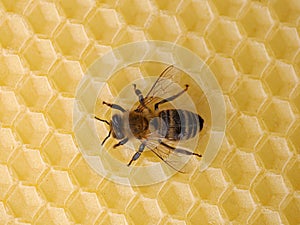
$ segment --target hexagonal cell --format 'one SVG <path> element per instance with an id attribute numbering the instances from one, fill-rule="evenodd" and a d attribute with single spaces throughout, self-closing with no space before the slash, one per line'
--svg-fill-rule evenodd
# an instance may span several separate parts
<path id="1" fill-rule="evenodd" d="M 291 0 L 286 2 L 278 0 L 273 0 L 275 1 L 271 1 L 271 6 L 275 11 L 278 17 L 281 22 L 293 23 L 296 25 L 299 21 L 300 10 L 300 6 L 299 1 L 295 0 Z"/>
<path id="2" fill-rule="evenodd" d="M 240 185 L 247 188 L 250 186 L 260 172 L 260 169 L 255 160 L 254 154 L 238 151 L 228 160 L 226 160 L 225 165 L 225 169 L 226 171 L 229 175 L 232 181 L 235 185 Z"/>
<path id="3" fill-rule="evenodd" d="M 189 217 L 191 224 L 203 225 L 210 224 L 224 224 L 225 221 L 224 221 L 220 212 L 218 206 L 208 204 L 204 203 L 205 204 L 202 204 L 193 211 Z"/>
<path id="4" fill-rule="evenodd" d="M 1 2 L 4 8 L 9 12 L 14 12 L 22 14 L 31 2 L 31 0 L 1 0 Z"/>
<path id="5" fill-rule="evenodd" d="M 122 0 L 118 2 L 118 7 L 127 24 L 132 25 L 143 27 L 149 19 L 152 13 L 152 8 L 151 3 L 147 0 Z"/>
<path id="6" fill-rule="evenodd" d="M 66 16 L 69 18 L 80 20 L 80 21 L 84 19 L 86 16 L 91 10 L 95 3 L 91 0 L 60 0 L 59 3 L 59 4 L 62 8 Z"/>
<path id="7" fill-rule="evenodd" d="M 96 173 L 87 163 L 84 158 L 80 157 L 80 159 L 72 164 L 70 170 L 71 173 L 74 177 L 80 187 L 89 189 L 94 189 L 101 183 L 102 179 L 102 177 L 99 177 Z"/>
<path id="8" fill-rule="evenodd" d="M 233 97 L 236 101 L 241 111 L 249 112 L 253 113 L 257 113 L 261 107 L 267 99 L 267 95 L 264 89 L 260 80 L 250 79 L 247 78 L 242 80 L 237 88 L 233 93 Z"/>
<path id="9" fill-rule="evenodd" d="M 6 86 L 10 87 L 15 88 L 16 85 L 21 79 L 24 75 L 25 74 L 25 70 L 18 55 L 14 55 L 8 54 L 10 55 L 4 54 L 5 55 L 0 54 L 0 85 L 2 86 Z"/>
<path id="10" fill-rule="evenodd" d="M 10 48 L 14 49 L 19 50 L 25 42 L 29 39 L 30 35 L 26 26 L 26 23 L 22 17 L 16 14 L 12 14 L 14 15 L 8 15 L 2 23 L 0 23 L 0 33 L 6 35 L 1 35 L 0 38 L 0 42 L 3 48 Z"/>
<path id="11" fill-rule="evenodd" d="M 209 66 L 212 71 L 216 77 L 223 91 L 226 93 L 231 91 L 233 86 L 237 80 L 239 76 L 239 74 L 234 65 L 232 58 L 227 58 L 223 56 L 219 55 L 215 55 Z"/>
<path id="12" fill-rule="evenodd" d="M 146 29 L 146 31 L 152 39 L 156 40 L 167 41 L 176 41 L 181 32 L 175 17 L 173 16 L 165 15 L 161 15 L 157 16 L 153 19 L 151 21 Z"/>
<path id="13" fill-rule="evenodd" d="M 289 165 L 292 165 L 288 167 L 286 171 L 286 175 L 289 180 L 291 183 L 295 191 L 299 191 L 300 189 L 300 175 L 299 177 L 300 171 L 300 161 L 299 159 Z"/>
<path id="14" fill-rule="evenodd" d="M 242 16 L 241 20 L 240 20 L 246 31 L 248 35 L 248 36 L 253 37 L 264 39 L 269 32 L 273 27 L 275 22 L 273 19 L 267 6 L 255 3 L 252 3 L 251 5 L 245 14 L 245 15 Z"/>
<path id="15" fill-rule="evenodd" d="M 73 95 L 75 95 L 76 88 L 83 76 L 83 72 L 79 63 L 80 62 L 65 60 L 61 62 L 50 72 L 50 79 L 53 80 L 53 81 L 57 88 L 60 92 L 64 92 Z"/>
<path id="16" fill-rule="evenodd" d="M 285 134 L 288 130 L 292 124 L 295 119 L 295 116 L 290 106 L 289 102 L 281 100 L 275 99 L 271 101 L 271 103 L 266 106 L 261 115 L 263 121 L 270 132 L 274 132 L 281 133 Z"/>
<path id="17" fill-rule="evenodd" d="M 236 145 L 241 148 L 247 148 L 253 151 L 253 150 L 262 137 L 263 136 L 263 132 L 258 121 L 256 117 L 252 116 L 247 116 L 243 115 L 232 121 L 233 121 L 233 123 L 229 128 L 230 135 L 231 135 Z"/>
<path id="18" fill-rule="evenodd" d="M 54 31 L 58 26 L 60 22 L 60 18 L 55 6 L 55 4 L 46 2 L 38 2 L 37 4 L 32 7 L 32 9 L 28 10 L 26 13 L 28 19 L 35 32 L 38 34 L 42 34 L 46 35 L 51 36 Z"/>
<path id="19" fill-rule="evenodd" d="M 15 148 L 17 147 L 17 143 L 12 132 L 10 128 L 4 128 L 0 127 L 0 162 L 3 163 L 7 163 L 8 160 Z"/>
<path id="20" fill-rule="evenodd" d="M 243 224 L 247 219 L 254 211 L 256 207 L 256 206 L 249 191 L 245 190 L 233 189 L 228 195 L 224 196 L 225 200 L 223 201 L 222 206 L 226 213 L 230 221 L 236 222 L 236 224 Z"/>
<path id="21" fill-rule="evenodd" d="M 300 213 L 299 215 L 300 207 L 300 197 L 298 196 L 294 196 L 293 198 L 289 200 L 287 204 L 285 206 L 283 210 L 282 210 L 290 225 L 291 224 L 300 224 Z"/>
<path id="22" fill-rule="evenodd" d="M 279 224 L 283 224 L 283 222 L 281 220 L 280 216 L 278 212 L 263 208 L 259 213 L 259 214 L 252 224 L 263 224 L 268 225 Z"/>
<path id="23" fill-rule="evenodd" d="M 233 17 L 237 17 L 241 11 L 245 6 L 247 2 L 246 0 L 213 0 L 213 2 L 218 11 L 220 15 L 224 16 Z"/>
<path id="24" fill-rule="evenodd" d="M 192 183 L 195 188 L 195 189 L 199 194 L 202 200 L 203 199 L 208 200 L 214 202 L 212 203 L 216 203 L 218 202 L 220 197 L 224 192 L 227 188 L 228 185 L 222 173 L 221 169 L 208 168 L 207 170 L 201 173 L 197 174 L 197 175 L 192 181 Z"/>
<path id="25" fill-rule="evenodd" d="M 299 139 L 300 135 L 300 124 L 299 121 L 296 127 L 291 133 L 289 136 L 289 138 L 294 146 L 298 154 L 299 152 L 300 154 L 300 137 Z"/>
<path id="26" fill-rule="evenodd" d="M 45 120 L 44 116 L 42 113 L 38 113 L 28 112 L 16 121 L 15 125 L 17 132 L 22 139 L 23 143 L 32 145 L 35 147 L 39 147 L 42 143 L 48 134 L 49 133 L 49 129 L 48 125 Z"/>
<path id="27" fill-rule="evenodd" d="M 62 206 L 66 203 L 67 200 L 74 190 L 74 188 L 73 184 L 72 184 L 68 174 L 66 171 L 62 171 L 50 170 L 47 174 L 40 182 L 38 186 L 40 190 L 48 201 L 56 204 Z"/>
<path id="28" fill-rule="evenodd" d="M 60 96 L 47 108 L 47 113 L 49 117 L 50 118 L 57 129 L 63 129 L 67 131 L 71 131 L 72 129 L 72 115 L 73 105 L 74 103 L 72 98 L 67 98 Z"/>
<path id="29" fill-rule="evenodd" d="M 262 74 L 269 64 L 271 60 L 263 43 L 261 43 L 249 40 L 250 41 L 246 41 L 237 54 L 237 61 L 242 72 L 247 74 L 251 74 L 255 75 L 259 77 Z"/>
<path id="30" fill-rule="evenodd" d="M 95 43 L 91 47 L 87 49 L 82 57 L 83 57 L 82 61 L 83 61 L 87 69 L 88 68 L 95 62 L 95 61 L 108 52 L 112 50 L 111 46 L 105 45 L 99 45 Z"/>
<path id="31" fill-rule="evenodd" d="M 1 123 L 11 125 L 15 119 L 20 110 L 20 105 L 19 105 L 15 96 L 14 92 L 10 91 L 1 91 L 0 89 L 0 122 L 3 122 Z"/>
<path id="32" fill-rule="evenodd" d="M 208 39 L 217 52 L 223 53 L 228 55 L 232 55 L 238 46 L 242 39 L 242 36 L 236 23 L 237 22 L 229 21 L 222 19 L 223 20 L 219 20 L 213 25 L 211 27 L 208 34 Z"/>
<path id="33" fill-rule="evenodd" d="M 19 91 L 20 94 L 23 99 L 28 107 L 32 107 L 39 110 L 43 110 L 49 102 L 50 100 L 54 95 L 53 91 L 49 84 L 47 77 L 41 76 L 36 76 L 32 75 L 27 78 L 24 82 Z"/>
<path id="34" fill-rule="evenodd" d="M 43 151 L 47 157 L 50 161 L 52 165 L 67 168 L 78 153 L 77 147 L 76 147 L 74 142 L 72 136 L 67 134 L 54 133 L 47 141 L 43 147 Z"/>
<path id="35" fill-rule="evenodd" d="M 162 213 L 157 202 L 157 200 L 152 199 L 140 198 L 133 202 L 126 210 L 129 216 L 132 220 L 134 224 L 159 224 L 159 222 L 162 216 Z"/>
<path id="36" fill-rule="evenodd" d="M 5 197 L 5 196 L 9 190 L 12 186 L 13 184 L 13 180 L 12 182 L 11 176 L 7 167 L 8 166 L 2 165 L 0 163 L 0 172 L 1 176 L 0 177 L 0 201 L 3 201 Z"/>
<path id="37" fill-rule="evenodd" d="M 160 205 L 162 204 L 166 209 L 169 214 L 174 215 L 181 217 L 183 217 L 188 214 L 190 210 L 193 206 L 195 202 L 194 196 L 193 195 L 190 189 L 189 185 L 177 182 L 173 182 L 171 183 L 166 183 L 166 184 L 160 192 L 158 198 L 159 196 L 159 201 Z"/>
<path id="38" fill-rule="evenodd" d="M 34 38 L 31 42 L 27 44 L 25 49 L 23 53 L 25 58 L 29 64 L 31 70 L 36 71 L 37 71 L 43 74 L 47 74 L 49 70 L 52 66 L 56 60 L 56 53 L 54 49 L 50 40 Z"/>
<path id="39" fill-rule="evenodd" d="M 66 23 L 55 36 L 55 40 L 62 53 L 67 56 L 75 57 L 76 59 L 80 58 L 82 54 L 85 50 L 89 44 L 89 40 L 87 36 L 83 26 L 79 24 Z"/>
<path id="40" fill-rule="evenodd" d="M 254 185 L 254 191 L 258 197 L 260 201 L 260 203 L 264 205 L 265 206 L 269 206 L 273 208 L 278 209 L 283 200 L 285 199 L 289 192 L 288 188 L 287 188 L 283 179 L 281 175 L 276 175 L 271 173 L 267 173 L 259 182 Z"/>
<path id="41" fill-rule="evenodd" d="M 273 95 L 273 96 L 277 96 L 288 97 L 292 91 L 296 86 L 299 80 L 293 67 L 293 65 L 287 64 L 283 62 L 279 61 L 276 61 L 276 63 L 274 67 L 269 71 L 268 72 L 265 77 L 266 83 L 269 87 Z"/>
<path id="42" fill-rule="evenodd" d="M 53 224 L 62 224 L 67 225 L 72 224 L 69 220 L 66 215 L 66 213 L 63 208 L 59 208 L 53 207 L 49 206 L 51 207 L 47 207 L 46 210 L 45 210 L 40 213 L 39 214 L 38 218 L 34 221 L 34 224 L 38 225 Z"/>
<path id="43" fill-rule="evenodd" d="M 184 6 L 181 5 L 179 10 L 179 17 L 182 21 L 187 29 L 190 31 L 198 32 L 203 35 L 205 31 L 208 26 L 213 19 L 213 14 L 211 10 L 208 2 L 206 1 L 196 0 L 198 1 L 186 1 Z"/>
<path id="44" fill-rule="evenodd" d="M 7 200 L 7 204 L 17 218 L 20 218 L 27 221 L 31 221 L 39 210 L 43 205 L 43 201 L 42 200 L 39 196 L 35 188 L 35 187 L 30 186 L 26 186 L 18 185 L 9 196 Z"/>
<path id="45" fill-rule="evenodd" d="M 99 8 L 95 13 L 89 20 L 87 24 L 95 38 L 97 40 L 106 44 L 111 44 L 121 28 L 121 23 L 118 18 L 117 13 L 114 9 L 111 9 Z M 98 28 L 101 27 L 101 29 Z"/>
<path id="46" fill-rule="evenodd" d="M 258 149 L 257 154 L 260 158 L 262 160 L 264 167 L 265 168 L 269 170 L 273 170 L 274 172 L 281 173 L 290 158 L 292 154 L 289 149 L 288 143 L 287 143 L 286 139 L 276 136 L 268 136 L 268 138 Z"/>
<path id="47" fill-rule="evenodd" d="M 81 192 L 75 196 L 67 205 L 67 209 L 69 210 L 75 220 L 76 223 L 89 225 L 90 224 L 95 224 L 96 221 L 99 215 L 102 213 L 103 209 L 99 203 L 97 197 L 95 193 Z"/>
<path id="48" fill-rule="evenodd" d="M 26 149 L 21 149 L 17 155 L 11 160 L 10 165 L 15 174 L 19 180 L 27 182 L 30 184 L 37 184 L 38 180 L 40 177 L 44 172 L 47 167 L 43 161 L 41 157 L 40 152 L 36 150 Z"/>
<path id="49" fill-rule="evenodd" d="M 300 40 L 296 28 L 284 26 L 285 27 L 280 27 L 270 38 L 269 42 L 272 49 L 276 57 L 276 58 L 289 60 L 290 61 L 294 60 L 295 57 L 300 47 Z"/>

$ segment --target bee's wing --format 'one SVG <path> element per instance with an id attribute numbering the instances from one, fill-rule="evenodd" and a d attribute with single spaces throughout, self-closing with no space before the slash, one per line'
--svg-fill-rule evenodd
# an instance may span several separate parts
<path id="1" fill-rule="evenodd" d="M 179 70 L 172 65 L 170 65 L 162 72 L 149 91 L 145 97 L 144 95 L 144 103 L 146 106 L 151 103 L 156 101 L 156 100 L 160 98 L 160 99 L 170 97 L 166 95 L 171 92 L 173 91 L 171 90 L 175 88 L 178 90 L 174 84 L 175 77 L 179 75 L 180 74 L 180 70 Z M 141 104 L 137 107 L 137 110 L 142 111 L 145 107 Z"/>

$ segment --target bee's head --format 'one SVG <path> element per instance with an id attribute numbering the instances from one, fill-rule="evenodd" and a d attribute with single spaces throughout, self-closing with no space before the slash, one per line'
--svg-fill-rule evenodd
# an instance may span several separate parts
<path id="1" fill-rule="evenodd" d="M 121 115 L 116 114 L 112 116 L 111 125 L 110 124 L 111 128 L 112 136 L 117 139 L 121 139 L 125 136 L 123 132 L 123 119 Z"/>

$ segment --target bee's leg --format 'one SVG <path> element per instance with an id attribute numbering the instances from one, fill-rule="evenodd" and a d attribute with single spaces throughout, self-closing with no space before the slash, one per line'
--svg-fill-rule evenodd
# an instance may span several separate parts
<path id="1" fill-rule="evenodd" d="M 144 98 L 141 91 L 140 90 L 136 88 L 136 84 L 133 84 L 134 90 L 136 95 L 138 96 L 140 104 L 144 107 L 148 109 L 150 112 L 151 110 L 145 105 L 144 101 Z"/>
<path id="2" fill-rule="evenodd" d="M 189 85 L 186 84 L 185 87 L 185 89 L 178 93 L 168 98 L 162 100 L 154 105 L 155 110 L 158 110 L 158 107 L 159 105 L 164 103 L 169 102 L 175 99 L 181 95 L 188 90 Z"/>
<path id="3" fill-rule="evenodd" d="M 126 165 L 129 166 L 133 163 L 132 162 L 138 159 L 143 151 L 146 145 L 144 142 L 139 146 L 139 150 L 135 153 L 130 161 L 130 162 Z"/>
<path id="4" fill-rule="evenodd" d="M 122 107 L 120 105 L 107 103 L 104 101 L 103 100 L 103 104 L 108 106 L 114 109 L 120 110 L 121 112 L 125 112 L 126 110 Z"/>
<path id="5" fill-rule="evenodd" d="M 115 148 L 121 145 L 124 145 L 128 140 L 128 138 L 126 138 L 120 141 L 116 144 L 112 147 Z"/>
<path id="6" fill-rule="evenodd" d="M 198 153 L 191 152 L 187 150 L 173 147 L 165 143 L 160 140 L 159 139 L 159 143 L 164 146 L 170 149 L 175 152 L 187 155 L 194 155 L 199 157 L 203 157 L 202 156 L 201 154 L 196 154 Z"/>

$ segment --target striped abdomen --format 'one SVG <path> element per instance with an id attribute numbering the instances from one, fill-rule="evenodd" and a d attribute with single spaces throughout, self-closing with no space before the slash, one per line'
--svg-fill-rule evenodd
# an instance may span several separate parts
<path id="1" fill-rule="evenodd" d="M 158 131 L 163 135 L 164 135 L 166 139 L 173 140 L 185 140 L 194 137 L 198 132 L 202 130 L 204 121 L 199 115 L 189 111 L 185 110 L 177 109 L 179 110 L 173 109 L 169 109 L 171 110 L 164 110 L 159 113 L 159 117 L 164 121 L 164 130 Z"/>

